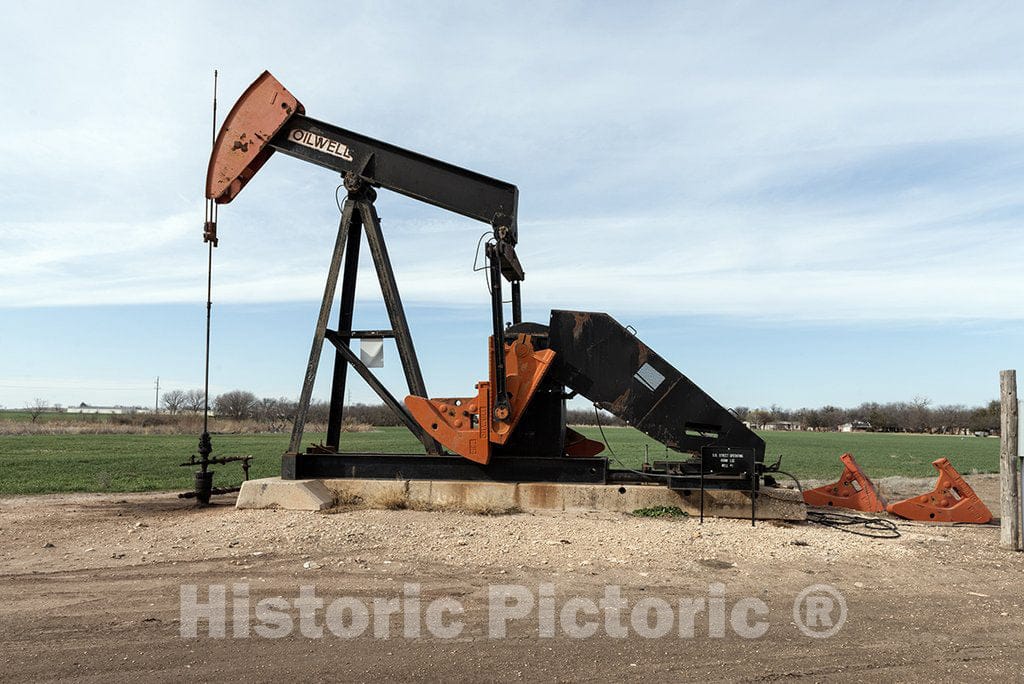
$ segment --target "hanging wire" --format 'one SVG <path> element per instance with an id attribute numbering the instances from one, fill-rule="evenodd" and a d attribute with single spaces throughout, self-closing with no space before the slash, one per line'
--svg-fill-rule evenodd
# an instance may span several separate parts
<path id="1" fill-rule="evenodd" d="M 473 272 L 483 271 L 487 294 L 491 294 L 491 287 L 488 258 L 486 256 L 486 248 L 483 250 L 484 254 L 484 258 L 481 263 L 481 246 L 497 243 L 493 236 L 493 231 L 485 231 L 478 239 L 474 255 Z"/>
<path id="2" fill-rule="evenodd" d="M 600 418 L 599 405 L 595 402 L 593 405 L 595 413 L 595 421 L 599 429 L 603 441 L 612 459 L 625 470 L 637 474 L 647 477 L 668 479 L 671 475 L 639 471 L 627 466 L 617 457 L 608 441 L 603 429 L 603 425 Z"/>
<path id="3" fill-rule="evenodd" d="M 858 536 L 879 539 L 895 539 L 901 537 L 901 533 L 893 521 L 877 517 L 867 517 L 830 511 L 810 510 L 806 512 L 808 522 L 820 525 Z"/>
<path id="4" fill-rule="evenodd" d="M 335 193 L 335 198 L 337 207 L 339 212 L 343 214 L 343 209 L 341 200 L 339 196 L 340 191 L 344 187 L 344 183 L 340 183 L 336 188 Z"/>
<path id="5" fill-rule="evenodd" d="M 871 517 L 821 510 L 807 510 L 807 518 L 808 522 L 820 525 L 858 536 L 879 539 L 895 539 L 901 537 L 901 533 L 894 521 L 878 517 Z M 796 476 L 780 469 L 782 459 L 781 455 L 776 463 L 766 468 L 766 472 L 776 473 L 785 475 L 793 480 L 802 495 L 804 490 L 802 484 Z"/>

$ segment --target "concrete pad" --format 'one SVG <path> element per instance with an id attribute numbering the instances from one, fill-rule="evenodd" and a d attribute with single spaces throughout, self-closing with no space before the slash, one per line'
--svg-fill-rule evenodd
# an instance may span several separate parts
<path id="1" fill-rule="evenodd" d="M 277 507 L 294 510 L 321 510 L 335 504 L 362 505 L 375 508 L 446 508 L 480 512 L 539 511 L 607 511 L 629 513 L 639 509 L 657 507 L 677 507 L 693 516 L 699 515 L 699 492 L 684 496 L 661 485 L 613 485 L 455 481 L 353 479 L 347 478 L 295 481 L 267 478 L 244 483 L 236 507 L 241 508 L 264 508 Z M 757 519 L 806 520 L 806 506 L 797 490 L 763 487 L 758 498 Z M 750 518 L 750 499 L 744 491 L 705 491 L 705 515 L 709 517 Z"/>
<path id="2" fill-rule="evenodd" d="M 236 502 L 236 509 L 255 509 L 278 508 L 289 510 L 300 510 L 317 511 L 329 508 L 334 504 L 334 496 L 321 480 L 283 480 L 277 476 L 247 481 L 243 483 Z"/>
<path id="3" fill-rule="evenodd" d="M 514 483 L 480 482 L 474 481 L 410 481 L 409 492 L 410 500 L 415 504 L 426 507 L 452 508 L 484 512 L 507 512 L 521 507 L 518 500 L 517 491 L 518 485 Z"/>
<path id="4" fill-rule="evenodd" d="M 362 504 L 372 508 L 393 508 L 400 507 L 399 502 L 408 502 L 410 481 L 406 480 L 337 478 L 322 480 L 338 504 L 349 505 L 358 505 Z"/>
<path id="5" fill-rule="evenodd" d="M 686 496 L 660 485 L 605 485 L 524 483 L 518 485 L 520 506 L 524 510 L 603 510 L 629 513 L 639 509 L 658 507 L 677 507 L 692 515 L 699 515 L 700 505 L 699 492 Z M 806 508 L 798 491 L 778 488 L 762 487 L 758 498 L 756 519 L 806 520 Z M 711 517 L 750 518 L 750 498 L 744 491 L 705 491 L 705 515 Z"/>

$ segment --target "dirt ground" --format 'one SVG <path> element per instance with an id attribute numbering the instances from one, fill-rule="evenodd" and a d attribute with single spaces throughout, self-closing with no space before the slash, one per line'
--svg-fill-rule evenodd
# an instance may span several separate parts
<path id="1" fill-rule="evenodd" d="M 901 525 L 899 540 L 866 539 L 824 527 L 725 520 L 647 519 L 615 514 L 521 514 L 491 517 L 452 512 L 344 510 L 332 514 L 234 510 L 225 496 L 217 506 L 199 510 L 172 494 L 35 496 L 0 499 L 0 662 L 4 680 L 41 681 L 73 678 L 85 681 L 210 679 L 267 681 L 298 677 L 314 681 L 502 680 L 797 681 L 1019 679 L 1024 668 L 1024 557 L 998 548 L 998 527 Z M 374 635 L 376 623 L 360 636 L 302 634 L 296 609 L 291 633 L 278 639 L 256 634 L 257 617 L 233 618 L 241 598 L 228 603 L 226 637 L 210 636 L 208 622 L 198 621 L 198 637 L 182 637 L 181 586 L 195 585 L 203 603 L 210 586 L 224 585 L 230 601 L 237 585 L 248 587 L 248 607 L 275 596 L 294 601 L 305 584 L 327 601 L 350 597 L 373 607 L 372 599 L 408 598 L 407 583 L 419 584 L 421 606 L 447 596 L 463 607 L 459 636 L 445 639 L 422 627 L 419 637 L 405 638 L 401 616 L 382 617 L 390 638 Z M 491 638 L 489 596 L 495 585 L 520 585 L 540 602 L 546 585 L 553 585 L 555 634 L 543 637 L 539 608 L 509 623 L 506 638 Z M 814 584 L 829 584 L 843 596 L 848 610 L 840 630 L 831 638 L 812 638 L 801 631 L 792 607 L 803 589 Z M 609 585 L 620 587 L 627 633 L 619 639 L 599 615 L 596 635 L 572 637 L 572 620 L 589 621 L 585 611 L 560 622 L 564 608 L 579 598 L 600 601 Z M 669 633 L 649 639 L 629 621 L 632 606 L 659 597 L 675 612 Z M 731 622 L 741 599 L 757 599 L 767 606 L 768 616 L 741 614 L 740 628 L 763 617 L 768 630 L 760 637 L 738 631 Z M 680 634 L 681 599 L 703 599 L 708 610 L 694 617 L 694 634 Z M 994 511 L 999 483 L 990 475 L 971 479 Z M 723 636 L 711 611 L 714 600 L 725 605 Z M 902 481 L 893 485 L 919 494 L 931 484 Z M 832 620 L 811 625 L 818 630 L 838 622 L 839 603 L 833 602 Z M 247 639 L 232 634 L 243 621 L 253 627 Z"/>

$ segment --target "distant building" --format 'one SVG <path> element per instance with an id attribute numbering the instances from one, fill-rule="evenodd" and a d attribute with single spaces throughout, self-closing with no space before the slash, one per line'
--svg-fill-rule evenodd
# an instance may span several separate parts
<path id="1" fill-rule="evenodd" d="M 68 407 L 65 413 L 74 414 L 131 414 L 139 410 L 135 407 L 117 406 L 92 406 L 83 402 L 78 407 Z"/>
<path id="2" fill-rule="evenodd" d="M 869 422 L 865 421 L 854 421 L 846 423 L 839 426 L 839 432 L 868 432 L 873 431 L 873 428 Z"/>
<path id="3" fill-rule="evenodd" d="M 766 423 L 763 427 L 763 429 L 768 430 L 789 431 L 800 429 L 799 423 L 788 421 L 773 421 L 775 422 Z"/>

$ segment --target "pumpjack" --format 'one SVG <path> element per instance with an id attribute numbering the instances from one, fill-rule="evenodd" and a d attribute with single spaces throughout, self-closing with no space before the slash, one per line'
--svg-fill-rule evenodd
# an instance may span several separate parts
<path id="1" fill-rule="evenodd" d="M 231 202 L 276 151 L 340 174 L 347 191 L 291 436 L 280 474 L 286 479 L 336 477 L 475 480 L 577 483 L 660 483 L 680 492 L 707 488 L 749 490 L 753 503 L 764 471 L 765 444 L 758 435 L 607 313 L 554 310 L 543 324 L 522 321 L 521 286 L 526 274 L 516 253 L 518 190 L 514 185 L 306 116 L 304 105 L 267 71 L 251 84 L 229 112 L 216 138 L 207 171 L 206 196 L 212 207 Z M 378 189 L 394 192 L 490 225 L 485 251 L 492 324 L 487 348 L 489 376 L 463 397 L 429 398 L 374 203 Z M 348 368 L 353 369 L 421 442 L 424 454 L 343 453 L 340 448 Z M 566 400 L 578 394 L 663 444 L 680 457 L 647 463 L 640 469 L 611 467 L 601 445 L 566 426 Z M 365 235 L 392 328 L 386 330 L 352 329 L 360 243 Z M 352 340 L 394 339 L 409 394 L 400 402 L 349 347 Z M 302 450 L 305 422 L 325 340 L 335 351 L 326 441 Z M 211 211 L 203 235 L 216 246 L 216 213 Z M 340 311 L 335 328 L 328 328 L 340 275 Z M 511 321 L 505 321 L 504 281 L 511 292 Z"/>

